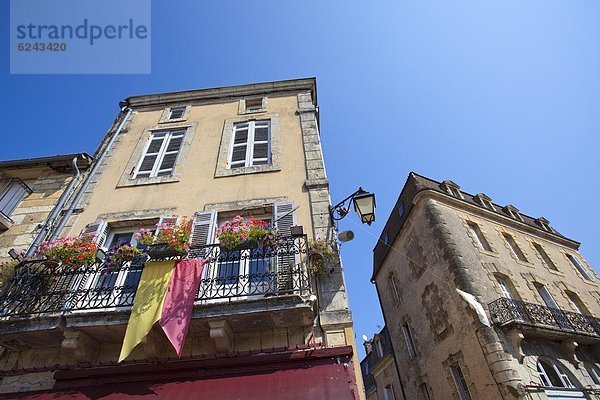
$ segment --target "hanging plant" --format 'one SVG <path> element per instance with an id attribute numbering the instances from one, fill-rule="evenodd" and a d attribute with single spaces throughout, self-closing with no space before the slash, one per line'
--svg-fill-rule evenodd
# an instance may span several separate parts
<path id="1" fill-rule="evenodd" d="M 310 263 L 310 270 L 313 274 L 320 275 L 332 274 L 335 270 L 335 266 L 339 263 L 339 252 L 336 245 L 328 243 L 324 240 L 310 240 L 308 246 L 308 255 Z"/>

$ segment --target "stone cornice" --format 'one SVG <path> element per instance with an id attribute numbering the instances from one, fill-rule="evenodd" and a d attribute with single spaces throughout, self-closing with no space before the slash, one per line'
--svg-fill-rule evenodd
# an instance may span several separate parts
<path id="1" fill-rule="evenodd" d="M 570 239 L 549 233 L 540 228 L 536 228 L 526 223 L 510 218 L 504 216 L 496 212 L 491 211 L 485 208 L 469 204 L 454 197 L 430 189 L 426 189 L 418 192 L 412 200 L 415 205 L 423 199 L 430 197 L 453 207 L 460 208 L 501 224 L 512 227 L 547 240 L 575 250 L 579 249 L 579 243 Z"/>
<path id="2" fill-rule="evenodd" d="M 316 78 L 304 78 L 290 80 L 250 84 L 224 87 L 176 92 L 143 95 L 128 97 L 125 101 L 129 106 L 134 108 L 139 107 L 163 106 L 175 103 L 184 103 L 189 102 L 218 100 L 236 98 L 260 94 L 264 95 L 288 92 L 311 91 L 316 104 Z"/>

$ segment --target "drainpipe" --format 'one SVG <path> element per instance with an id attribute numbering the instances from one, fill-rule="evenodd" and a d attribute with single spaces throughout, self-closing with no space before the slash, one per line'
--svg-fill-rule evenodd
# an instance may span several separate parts
<path id="1" fill-rule="evenodd" d="M 69 207 L 66 211 L 57 227 L 53 232 L 50 238 L 52 240 L 57 238 L 64 228 L 75 208 L 77 206 L 90 183 L 103 161 L 106 155 L 111 148 L 122 129 L 125 123 L 131 114 L 132 110 L 126 101 L 122 101 L 119 105 L 121 106 L 121 113 L 125 113 L 116 131 L 110 139 L 108 143 L 95 160 L 93 165 L 85 180 L 77 192 Z"/>
<path id="2" fill-rule="evenodd" d="M 38 234 L 26 253 L 26 257 L 32 257 L 40 244 L 47 234 L 52 228 L 59 213 L 67 200 L 72 193 L 74 187 L 81 175 L 81 173 L 77 165 L 77 160 L 79 159 L 91 161 L 84 153 L 73 158 L 72 163 L 75 172 L 73 177 L 66 189 L 62 193 L 56 205 L 42 226 Z"/>

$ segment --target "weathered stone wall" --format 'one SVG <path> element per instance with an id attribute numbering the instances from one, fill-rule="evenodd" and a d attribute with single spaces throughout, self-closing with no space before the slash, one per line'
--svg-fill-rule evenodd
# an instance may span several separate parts
<path id="1" fill-rule="evenodd" d="M 8 263 L 12 266 L 12 260 L 8 254 L 9 250 L 14 248 L 18 251 L 28 249 L 39 230 L 40 225 L 45 221 L 72 178 L 72 174 L 56 172 L 48 168 L 38 172 L 40 176 L 32 179 L 23 179 L 33 192 L 24 198 L 10 216 L 14 223 L 7 231 L 0 231 L 0 263 Z M 0 286 L 11 273 L 11 269 L 4 269 L 0 274 Z"/>
<path id="2" fill-rule="evenodd" d="M 576 254 L 583 259 L 574 246 L 563 240 L 552 240 L 552 235 L 508 221 L 504 223 L 485 209 L 467 206 L 452 197 L 429 193 L 416 196 L 414 208 L 376 278 L 381 300 L 408 398 L 418 398 L 417 385 L 426 379 L 435 398 L 458 398 L 448 367 L 454 363 L 460 365 L 474 399 L 514 398 L 522 392 L 522 385 L 540 381 L 535 366 L 539 355 L 551 355 L 569 370 L 582 386 L 594 384 L 576 358 L 598 361 L 596 347 L 565 341 L 561 343 L 527 338 L 521 342 L 518 332 L 504 332 L 498 328 L 485 326 L 468 305 L 456 292 L 457 288 L 472 294 L 487 312 L 487 305 L 502 296 L 496 277 L 509 282 L 516 298 L 544 305 L 533 282 L 544 284 L 562 309 L 577 312 L 566 294 L 567 290 L 577 294 L 591 315 L 600 315 L 598 300 L 598 280 L 586 281 L 575 269 L 565 254 Z M 412 329 L 417 355 L 414 360 L 409 360 L 401 329 L 406 322 Z M 477 223 L 492 250 L 482 250 L 468 228 L 467 222 Z M 512 234 L 528 260 L 522 262 L 510 251 L 502 233 Z M 546 263 L 535 249 L 533 242 L 543 246 L 558 271 Z M 396 300 L 391 278 L 400 290 L 400 301 Z"/>
<path id="3" fill-rule="evenodd" d="M 453 239 L 447 222 L 438 205 L 432 201 L 424 201 L 413 208 L 411 215 L 393 246 L 376 278 L 381 301 L 407 397 L 411 399 L 420 398 L 419 385 L 427 383 L 433 398 L 457 398 L 448 367 L 455 362 L 460 366 L 469 384 L 469 388 L 474 398 L 497 399 L 503 398 L 495 387 L 495 381 L 488 367 L 475 330 L 478 324 L 467 304 L 458 294 L 454 288 L 469 286 L 457 262 L 462 256 Z M 406 323 L 412 331 L 417 356 L 410 361 L 403 336 L 402 327 Z M 391 279 L 400 293 L 397 300 Z"/>

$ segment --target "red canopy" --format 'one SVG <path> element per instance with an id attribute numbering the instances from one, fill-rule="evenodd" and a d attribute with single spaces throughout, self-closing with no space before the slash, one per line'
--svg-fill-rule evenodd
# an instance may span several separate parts
<path id="1" fill-rule="evenodd" d="M 58 389 L 42 392 L 0 395 L 0 399 L 46 400 L 53 399 L 100 400 L 135 399 L 202 399 L 252 400 L 275 399 L 322 399 L 357 400 L 358 396 L 351 357 L 348 353 L 348 347 L 333 349 L 323 349 L 307 351 L 257 355 L 241 357 L 195 360 L 154 365 L 133 365 L 64 371 L 57 371 L 56 376 Z M 178 376 L 178 380 L 169 378 Z"/>

